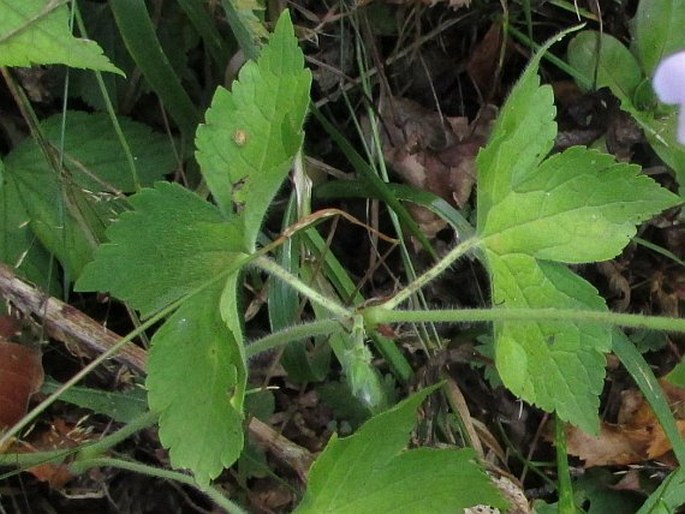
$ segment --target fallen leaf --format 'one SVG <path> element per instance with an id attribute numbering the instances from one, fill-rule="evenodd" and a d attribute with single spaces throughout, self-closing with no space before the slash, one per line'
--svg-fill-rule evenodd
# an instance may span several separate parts
<path id="1" fill-rule="evenodd" d="M 41 359 L 42 355 L 40 349 L 31 347 L 21 344 L 9 342 L 0 337 L 0 429 L 11 427 L 16 423 L 26 414 L 30 397 L 39 390 L 43 382 L 44 377 Z"/>
<path id="2" fill-rule="evenodd" d="M 26 454 L 60 450 L 66 450 L 73 449 L 97 438 L 97 437 L 78 423 L 69 423 L 61 418 L 55 418 L 47 429 L 31 431 L 29 440 L 23 441 L 15 441 L 12 447 L 6 451 Z M 25 470 L 40 480 L 47 483 L 53 490 L 61 489 L 75 476 L 70 470 L 68 464 L 64 462 L 51 462 L 37 465 Z"/>
<path id="3" fill-rule="evenodd" d="M 501 62 L 500 55 L 503 42 L 502 33 L 502 27 L 501 23 L 493 23 L 480 41 L 475 46 L 472 50 L 466 65 L 466 70 L 470 78 L 479 89 L 481 94 L 487 98 L 491 94 L 497 89 Z"/>
<path id="4" fill-rule="evenodd" d="M 587 467 L 614 465 L 624 466 L 664 457 L 672 450 L 671 445 L 649 404 L 639 391 L 630 390 L 621 393 L 621 403 L 616 424 L 602 423 L 598 437 L 589 435 L 576 427 L 568 426 L 566 430 L 568 449 L 568 453 L 584 460 Z M 659 382 L 665 394 L 676 419 L 676 424 L 681 435 L 685 437 L 685 389 L 673 385 L 662 378 Z"/>
<path id="5" fill-rule="evenodd" d="M 390 96 L 380 109 L 383 122 L 383 155 L 394 171 L 407 183 L 417 188 L 431 192 L 460 208 L 466 206 L 476 179 L 475 158 L 480 148 L 484 145 L 495 117 L 495 109 L 489 106 L 481 110 L 479 117 L 472 124 L 465 117 L 443 117 L 437 112 L 428 109 L 409 99 Z M 430 238 L 446 226 L 446 222 L 422 207 L 410 206 L 410 211 L 423 231 Z"/>

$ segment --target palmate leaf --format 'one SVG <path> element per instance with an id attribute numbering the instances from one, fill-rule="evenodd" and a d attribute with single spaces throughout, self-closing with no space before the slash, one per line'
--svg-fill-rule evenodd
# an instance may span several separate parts
<path id="1" fill-rule="evenodd" d="M 198 158 L 218 208 L 177 184 L 159 183 L 130 197 L 133 211 L 124 213 L 107 231 L 108 242 L 100 247 L 76 284 L 76 289 L 108 291 L 148 316 L 177 302 L 181 305 L 154 335 L 147 381 L 151 408 L 160 413 L 160 433 L 163 444 L 169 447 L 172 466 L 192 469 L 197 481 L 204 485 L 235 461 L 242 449 L 242 422 L 246 377 L 241 315 L 237 307 L 238 274 L 254 245 L 263 217 L 303 140 L 302 126 L 307 105 L 310 75 L 303 71 L 303 59 L 286 10 L 258 63 L 247 63 L 232 94 L 219 92 L 207 116 L 208 124 L 197 133 Z"/>
<path id="2" fill-rule="evenodd" d="M 478 504 L 487 504 L 501 507 L 505 505 L 492 484 L 476 463 L 472 449 L 440 449 L 424 448 L 405 450 L 414 424 L 416 410 L 423 400 L 440 385 L 436 385 L 422 390 L 394 407 L 368 421 L 352 436 L 342 439 L 333 436 L 323 452 L 312 467 L 307 492 L 295 512 L 299 514 L 340 513 L 365 514 L 404 512 L 409 513 L 453 513 Z"/>
<path id="3" fill-rule="evenodd" d="M 102 49 L 94 41 L 73 37 L 69 30 L 69 14 L 67 5 L 63 2 L 52 0 L 0 0 L 0 66 L 30 66 L 34 64 L 65 64 L 72 67 L 114 72 L 123 75 L 122 71 L 112 64 L 102 53 Z"/>
<path id="4" fill-rule="evenodd" d="M 609 259 L 617 255 L 635 234 L 635 225 L 661 211 L 678 203 L 679 198 L 639 173 L 639 167 L 615 162 L 612 157 L 585 148 L 575 147 L 542 161 L 551 148 L 556 134 L 555 111 L 551 86 L 540 86 L 537 70 L 540 57 L 550 42 L 535 57 L 511 92 L 488 145 L 478 156 L 479 178 L 478 233 L 484 244 L 495 308 L 549 308 L 605 310 L 606 306 L 594 288 L 559 263 L 582 263 Z M 520 397 L 549 411 L 556 410 L 561 417 L 592 433 L 598 429 L 597 407 L 604 376 L 605 354 L 611 347 L 610 327 L 562 322 L 497 322 L 495 326 L 496 365 L 505 385 Z"/>

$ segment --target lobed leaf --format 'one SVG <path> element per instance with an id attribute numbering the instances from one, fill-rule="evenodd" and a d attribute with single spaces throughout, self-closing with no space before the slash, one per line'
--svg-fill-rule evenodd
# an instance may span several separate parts
<path id="1" fill-rule="evenodd" d="M 495 353 L 496 367 L 503 382 L 513 393 L 547 411 L 556 411 L 561 418 L 574 423 L 590 434 L 598 429 L 599 395 L 602 391 L 606 360 L 604 354 L 611 349 L 610 327 L 594 324 L 586 325 L 567 322 L 495 322 Z M 526 254 L 509 254 L 502 256 L 487 252 L 491 275 L 493 302 L 497 308 L 550 307 L 584 310 L 606 310 L 606 306 L 594 287 L 559 263 L 540 261 Z"/>
<path id="2" fill-rule="evenodd" d="M 311 73 L 304 68 L 304 58 L 295 38 L 291 21 L 285 14 L 280 18 L 275 30 L 257 62 L 247 62 L 241 71 L 238 82 L 233 83 L 232 92 L 219 88 L 206 115 L 206 122 L 198 128 L 196 140 L 198 161 L 211 192 L 225 218 L 239 217 L 245 233 L 245 250 L 249 252 L 253 250 L 261 223 L 271 201 L 280 187 L 303 140 L 302 126 L 308 105 Z"/>
<path id="3" fill-rule="evenodd" d="M 34 64 L 64 64 L 72 67 L 114 72 L 123 75 L 122 71 L 115 66 L 102 54 L 102 50 L 94 41 L 74 37 L 69 30 L 69 15 L 67 4 L 54 0 L 0 0 L 0 64 L 4 66 L 30 66 Z"/>
<path id="4" fill-rule="evenodd" d="M 618 254 L 634 234 L 636 224 L 679 202 L 678 197 L 660 187 L 651 179 L 639 173 L 639 167 L 614 162 L 613 157 L 576 146 L 543 161 L 556 135 L 553 99 L 550 86 L 540 86 L 537 67 L 541 54 L 550 46 L 550 41 L 534 58 L 508 98 L 488 145 L 478 156 L 479 194 L 477 231 L 485 247 L 495 309 L 551 307 L 584 310 L 606 310 L 604 302 L 592 286 L 560 264 L 589 262 L 609 259 Z M 611 333 L 608 327 L 567 322 L 500 322 L 495 324 L 495 351 L 497 368 L 505 385 L 520 397 L 549 411 L 555 410 L 561 418 L 591 432 L 598 431 L 597 411 L 604 378 L 605 353 L 611 349 Z"/>
<path id="5" fill-rule="evenodd" d="M 219 275 L 239 266 L 242 256 L 238 251 L 242 235 L 236 223 L 227 223 L 216 208 L 193 193 L 176 184 L 159 182 L 154 188 L 144 189 L 129 199 L 135 210 L 123 213 L 118 221 L 107 230 L 108 241 L 97 249 L 94 261 L 87 265 L 75 286 L 77 290 L 109 291 L 118 298 L 129 302 L 146 317 L 206 284 Z"/>
<path id="6" fill-rule="evenodd" d="M 542 259 L 571 263 L 580 263 L 606 260 L 618 255 L 636 233 L 635 225 L 674 205 L 674 195 L 667 190 L 657 186 L 652 179 L 640 173 L 640 166 L 616 162 L 612 156 L 581 147 L 573 147 L 549 158 L 510 187 L 510 192 L 485 215 L 481 232 L 489 249 L 497 254 L 524 253 Z"/>
<path id="7" fill-rule="evenodd" d="M 311 469 L 307 492 L 295 512 L 299 514 L 312 513 L 388 513 L 395 512 L 420 513 L 424 512 L 451 513 L 481 503 L 504 507 L 503 502 L 485 474 L 474 461 L 474 452 L 470 449 L 455 450 L 449 449 L 440 450 L 425 448 L 410 450 L 405 449 L 415 422 L 415 413 L 420 403 L 438 386 L 434 386 L 421 391 L 368 421 L 352 436 L 342 439 L 333 436 Z"/>
<path id="8" fill-rule="evenodd" d="M 243 383 L 245 376 L 241 351 L 242 344 L 221 317 L 218 306 L 224 285 L 220 282 L 189 297 L 153 336 L 147 381 L 150 409 L 160 413 L 160 440 L 164 446 L 170 448 L 171 463 L 176 467 L 191 468 L 198 484 L 205 486 L 238 458 L 243 448 L 242 408 Z M 232 402 L 237 393 L 240 398 L 238 407 Z M 232 290 L 235 295 L 235 279 Z"/>

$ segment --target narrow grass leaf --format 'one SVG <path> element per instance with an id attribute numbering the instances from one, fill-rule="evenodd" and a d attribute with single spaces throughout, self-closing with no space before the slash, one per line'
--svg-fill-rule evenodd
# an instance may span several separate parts
<path id="1" fill-rule="evenodd" d="M 120 33 L 128 50 L 145 78 L 162 101 L 183 134 L 187 137 L 191 137 L 201 119 L 199 112 L 183 87 L 179 77 L 174 70 L 159 41 L 145 3 L 137 0 L 111 0 L 109 4 L 115 18 Z"/>

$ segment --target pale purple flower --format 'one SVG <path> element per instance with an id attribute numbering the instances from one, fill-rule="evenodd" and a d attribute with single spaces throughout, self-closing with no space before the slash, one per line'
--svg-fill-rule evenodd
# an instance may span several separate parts
<path id="1" fill-rule="evenodd" d="M 680 106 L 678 118 L 678 140 L 685 145 L 685 51 L 681 51 L 666 58 L 660 62 L 655 72 L 653 80 L 653 86 L 657 95 L 662 102 L 668 104 L 676 104 Z"/>

